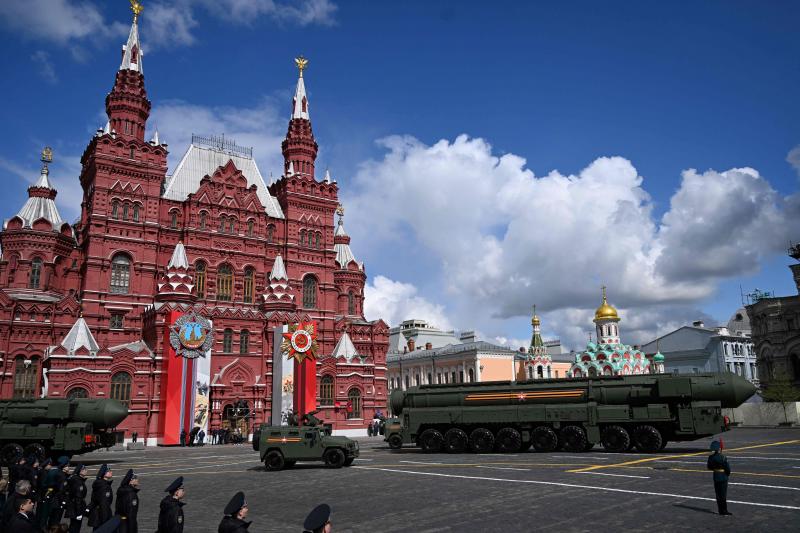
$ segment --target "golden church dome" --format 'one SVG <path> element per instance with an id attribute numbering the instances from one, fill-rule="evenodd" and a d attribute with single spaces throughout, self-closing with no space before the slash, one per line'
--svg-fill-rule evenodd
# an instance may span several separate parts
<path id="1" fill-rule="evenodd" d="M 598 307 L 595 313 L 595 321 L 599 320 L 612 319 L 619 320 L 619 318 L 617 310 L 607 302 L 607 299 L 605 289 L 605 285 L 602 288 L 603 301 L 600 307 Z"/>

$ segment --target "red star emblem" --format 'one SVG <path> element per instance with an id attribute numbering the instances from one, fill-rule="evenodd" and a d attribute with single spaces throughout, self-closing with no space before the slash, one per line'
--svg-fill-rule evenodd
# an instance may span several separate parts
<path id="1" fill-rule="evenodd" d="M 282 443 L 287 443 L 287 439 L 288 438 L 284 437 L 281 439 Z"/>
<path id="2" fill-rule="evenodd" d="M 281 346 L 281 351 L 289 358 L 295 358 L 298 362 L 302 362 L 306 357 L 316 360 L 318 346 L 316 341 L 317 335 L 317 326 L 315 321 L 290 324 L 288 333 L 283 333 L 283 338 Z"/>
<path id="3" fill-rule="evenodd" d="M 519 393 L 517 397 L 520 402 L 525 401 L 526 397 L 525 393 Z"/>

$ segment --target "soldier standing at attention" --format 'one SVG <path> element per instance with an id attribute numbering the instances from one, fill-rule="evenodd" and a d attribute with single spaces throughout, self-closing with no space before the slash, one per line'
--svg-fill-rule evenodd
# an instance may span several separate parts
<path id="1" fill-rule="evenodd" d="M 70 519 L 69 532 L 76 533 L 80 531 L 83 517 L 86 513 L 87 507 L 86 499 L 87 491 L 86 485 L 87 469 L 83 464 L 79 464 L 75 469 L 73 473 L 68 479 L 65 497 L 66 501 L 65 510 L 65 516 Z"/>
<path id="2" fill-rule="evenodd" d="M 332 527 L 330 519 L 331 509 L 329 505 L 323 503 L 314 508 L 305 519 L 303 527 L 304 529 L 304 533 L 331 533 Z"/>
<path id="3" fill-rule="evenodd" d="M 122 480 L 116 496 L 116 514 L 121 518 L 121 523 L 118 529 L 119 533 L 138 533 L 138 508 L 139 502 L 138 498 L 139 484 L 138 479 L 131 468 Z"/>
<path id="4" fill-rule="evenodd" d="M 67 472 L 69 465 L 69 460 L 66 456 L 62 456 L 58 460 L 55 468 L 52 468 L 48 474 L 49 480 L 44 481 L 47 491 L 45 498 L 46 504 L 47 526 L 52 526 L 60 523 L 64 512 L 64 502 L 67 480 Z"/>
<path id="5" fill-rule="evenodd" d="M 248 511 L 248 507 L 246 502 L 244 493 L 240 491 L 236 493 L 224 509 L 224 517 L 218 527 L 218 533 L 247 533 L 248 526 L 252 523 L 245 521 Z"/>
<path id="6" fill-rule="evenodd" d="M 185 504 L 181 501 L 186 493 L 183 484 L 183 477 L 179 477 L 164 490 L 170 494 L 163 498 L 160 504 L 160 508 L 158 520 L 158 528 L 156 533 L 183 533 L 184 521 L 184 516 L 182 508 Z"/>
<path id="7" fill-rule="evenodd" d="M 46 458 L 40 465 L 40 466 L 37 478 L 37 511 L 41 512 L 42 502 L 44 501 L 46 490 L 45 482 L 48 474 L 52 467 L 50 458 Z"/>
<path id="8" fill-rule="evenodd" d="M 728 481 L 731 471 L 727 458 L 720 452 L 721 447 L 719 441 L 713 441 L 709 447 L 714 453 L 708 458 L 707 467 L 709 470 L 713 470 L 713 480 L 719 515 L 733 515 L 727 509 L 727 491 Z"/>
<path id="9" fill-rule="evenodd" d="M 106 464 L 102 464 L 99 470 L 95 481 L 92 486 L 92 492 L 90 505 L 89 520 L 88 522 L 95 530 L 110 520 L 113 515 L 112 509 L 113 491 L 111 487 L 113 480 L 113 474 Z"/>

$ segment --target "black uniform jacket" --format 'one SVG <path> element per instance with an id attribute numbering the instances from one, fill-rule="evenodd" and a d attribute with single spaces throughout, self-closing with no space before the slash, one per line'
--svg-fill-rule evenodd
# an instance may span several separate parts
<path id="1" fill-rule="evenodd" d="M 121 524 L 118 530 L 119 533 L 137 533 L 138 529 L 138 524 L 137 520 L 139 503 L 138 494 L 139 489 L 128 485 L 120 487 L 117 491 L 115 509 L 117 514 L 122 520 Z"/>
<path id="2" fill-rule="evenodd" d="M 27 516 L 23 513 L 17 512 L 12 518 L 7 529 L 7 531 L 15 533 L 41 533 L 42 530 L 35 524 L 33 516 Z"/>
<path id="3" fill-rule="evenodd" d="M 160 504 L 160 509 L 158 521 L 158 528 L 157 533 L 183 533 L 184 527 L 184 516 L 182 508 L 184 503 L 177 500 L 171 495 L 167 495 L 162 500 Z"/>
<path id="4" fill-rule="evenodd" d="M 2 515 L 0 518 L 0 531 L 7 532 L 13 532 L 14 530 L 10 528 L 10 523 L 15 514 L 20 514 L 18 510 L 19 509 L 19 505 L 23 499 L 31 497 L 30 496 L 24 495 L 15 492 L 8 496 L 8 497 L 2 511 Z"/>
<path id="5" fill-rule="evenodd" d="M 68 518 L 76 518 L 79 516 L 85 516 L 87 507 L 86 498 L 87 494 L 86 479 L 77 474 L 73 474 L 68 478 L 65 499 L 66 503 L 65 508 L 65 516 Z"/>
<path id="6" fill-rule="evenodd" d="M 112 518 L 113 514 L 112 510 L 113 494 L 111 486 L 111 482 L 104 479 L 98 479 L 93 482 L 88 525 L 94 527 L 98 527 Z"/>
<path id="7" fill-rule="evenodd" d="M 230 516 L 225 516 L 222 520 L 218 528 L 218 533 L 247 533 L 247 529 L 252 522 L 246 522 L 238 518 Z"/>

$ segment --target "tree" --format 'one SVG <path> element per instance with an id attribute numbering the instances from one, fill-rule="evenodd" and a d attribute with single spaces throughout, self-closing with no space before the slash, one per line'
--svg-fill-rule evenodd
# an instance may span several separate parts
<path id="1" fill-rule="evenodd" d="M 786 425 L 789 425 L 787 410 L 788 405 L 794 402 L 800 401 L 800 389 L 794 386 L 793 381 L 785 374 L 783 374 L 771 380 L 765 391 L 762 393 L 762 397 L 769 402 L 778 402 L 782 404 L 784 412 Z"/>

